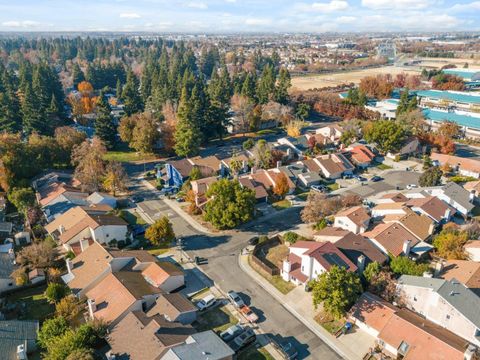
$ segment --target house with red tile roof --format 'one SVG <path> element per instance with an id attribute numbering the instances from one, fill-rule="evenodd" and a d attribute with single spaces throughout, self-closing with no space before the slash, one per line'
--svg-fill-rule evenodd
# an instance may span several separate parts
<path id="1" fill-rule="evenodd" d="M 315 279 L 321 274 L 330 270 L 334 266 L 343 267 L 352 272 L 357 271 L 357 266 L 350 261 L 335 245 L 329 242 L 299 241 L 289 247 L 289 255 L 283 262 L 281 273 L 282 278 L 286 281 L 290 281 L 297 285 L 304 284 L 311 280 Z"/>
<path id="2" fill-rule="evenodd" d="M 456 156 L 446 154 L 442 154 L 433 152 L 430 157 L 434 165 L 449 165 L 453 171 L 463 176 L 478 178 L 480 178 L 480 161 L 475 159 Z"/>
<path id="3" fill-rule="evenodd" d="M 362 144 L 355 144 L 345 149 L 343 153 L 346 157 L 350 159 L 353 164 L 360 168 L 364 168 L 368 167 L 375 158 L 375 154 L 366 146 Z"/>
<path id="4" fill-rule="evenodd" d="M 366 208 L 362 206 L 355 206 L 350 208 L 343 210 L 337 213 L 334 217 L 334 226 L 353 232 L 355 234 L 363 233 L 368 229 L 370 222 L 371 218 Z"/>
<path id="5" fill-rule="evenodd" d="M 350 311 L 349 316 L 352 322 L 362 330 L 376 338 L 376 344 L 385 354 L 394 358 L 401 358 L 405 360 L 415 360 L 419 359 L 432 360 L 459 360 L 470 359 L 472 355 L 472 349 L 467 341 L 444 328 L 422 317 L 407 309 L 400 309 L 370 293 L 365 292 Z"/>

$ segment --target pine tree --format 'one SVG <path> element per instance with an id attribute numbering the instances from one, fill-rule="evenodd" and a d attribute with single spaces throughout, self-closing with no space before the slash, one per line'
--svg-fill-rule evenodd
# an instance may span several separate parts
<path id="1" fill-rule="evenodd" d="M 115 127 L 113 122 L 113 118 L 111 114 L 111 109 L 103 93 L 101 93 L 98 100 L 96 105 L 96 109 L 97 117 L 95 121 L 95 135 L 101 139 L 107 148 L 112 149 L 115 143 L 117 131 Z"/>
<path id="2" fill-rule="evenodd" d="M 231 91 L 231 87 L 230 78 L 227 69 L 223 67 L 220 76 L 214 69 L 208 88 L 208 92 L 211 104 L 210 109 L 210 116 L 211 122 L 216 134 L 222 138 L 225 133 L 226 127 L 228 120 L 228 113 L 230 105 Z"/>
<path id="3" fill-rule="evenodd" d="M 256 89 L 255 91 L 256 81 L 254 75 L 253 75 L 249 72 L 246 76 L 242 86 L 241 93 L 242 96 L 245 96 L 252 100 L 255 100 L 256 96 Z"/>
<path id="4" fill-rule="evenodd" d="M 290 74 L 288 70 L 282 67 L 279 74 L 279 78 L 277 84 L 275 88 L 275 100 L 280 103 L 285 105 L 288 101 L 289 96 L 288 93 L 288 89 L 290 88 L 291 84 L 291 79 Z"/>
<path id="5" fill-rule="evenodd" d="M 120 79 L 117 79 L 116 88 L 116 97 L 118 100 L 122 99 L 122 84 Z"/>
<path id="6" fill-rule="evenodd" d="M 130 70 L 127 74 L 127 79 L 124 87 L 122 92 L 122 96 L 124 103 L 124 109 L 127 116 L 129 116 L 135 113 L 143 111 L 143 104 L 140 96 L 138 82 L 133 72 Z"/>
<path id="7" fill-rule="evenodd" d="M 271 65 L 267 65 L 263 70 L 261 77 L 258 82 L 257 87 L 257 97 L 260 104 L 265 104 L 269 101 L 275 90 L 275 77 L 273 69 Z"/>
<path id="8" fill-rule="evenodd" d="M 23 129 L 27 134 L 31 134 L 33 132 L 37 132 L 40 134 L 44 134 L 46 129 L 45 128 L 45 123 L 43 120 L 44 117 L 40 110 L 39 101 L 30 84 L 27 84 L 25 90 L 24 94 L 24 98 L 21 105 L 22 118 L 23 124 Z"/>
<path id="9" fill-rule="evenodd" d="M 200 130 L 197 125 L 194 117 L 193 110 L 188 97 L 186 88 L 183 88 L 182 94 L 177 114 L 178 120 L 174 136 L 175 140 L 175 151 L 178 156 L 193 156 L 198 154 L 202 138 Z"/>
<path id="10" fill-rule="evenodd" d="M 400 97 L 400 100 L 397 107 L 396 114 L 397 116 L 401 114 L 409 111 L 409 90 L 407 89 L 404 90 L 406 91 L 403 91 Z"/>
<path id="11" fill-rule="evenodd" d="M 12 104 L 10 99 L 6 92 L 0 92 L 0 132 L 17 132 L 20 128 L 17 114 L 12 110 Z"/>
<path id="12" fill-rule="evenodd" d="M 76 63 L 73 65 L 72 72 L 72 78 L 73 88 L 76 89 L 79 83 L 85 80 L 85 76 L 78 63 Z"/>
<path id="13" fill-rule="evenodd" d="M 47 109 L 46 112 L 47 124 L 47 128 L 46 132 L 50 135 L 53 135 L 54 130 L 58 127 L 62 125 L 62 120 L 59 115 L 60 111 L 59 109 L 59 105 L 55 95 L 52 95 L 50 105 Z"/>

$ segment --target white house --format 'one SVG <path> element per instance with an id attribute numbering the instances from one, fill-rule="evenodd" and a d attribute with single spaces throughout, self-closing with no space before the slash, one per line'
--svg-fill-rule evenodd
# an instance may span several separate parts
<path id="1" fill-rule="evenodd" d="M 448 165 L 455 172 L 463 176 L 469 177 L 480 178 L 480 162 L 479 160 L 450 155 L 437 153 L 431 153 L 431 159 L 434 165 Z"/>
<path id="2" fill-rule="evenodd" d="M 88 203 L 96 205 L 100 204 L 109 205 L 114 210 L 117 206 L 117 200 L 115 197 L 105 193 L 95 192 L 91 194 L 90 194 L 87 199 Z"/>
<path id="3" fill-rule="evenodd" d="M 340 212 L 335 215 L 334 227 L 338 227 L 352 232 L 355 234 L 364 233 L 368 228 L 371 218 L 367 211 L 364 207 L 360 206 L 356 206 L 344 210 Z"/>
<path id="4" fill-rule="evenodd" d="M 350 261 L 334 244 L 327 242 L 299 241 L 289 247 L 289 256 L 284 260 L 281 272 L 282 278 L 286 281 L 290 281 L 297 285 L 301 284 L 305 284 L 309 281 L 316 278 L 324 272 L 329 271 L 333 265 L 341 266 L 352 272 L 357 270 L 357 266 Z"/>
<path id="5" fill-rule="evenodd" d="M 320 134 L 329 139 L 334 143 L 338 143 L 344 131 L 341 127 L 335 124 L 333 124 L 318 129 L 316 130 L 316 134 Z"/>
<path id="6" fill-rule="evenodd" d="M 443 186 L 427 188 L 422 190 L 429 195 L 437 197 L 442 200 L 455 209 L 464 216 L 468 216 L 474 207 L 473 203 L 474 195 L 469 192 L 459 185 L 453 182 L 450 182 Z"/>
<path id="7" fill-rule="evenodd" d="M 399 295 L 405 304 L 409 309 L 418 313 L 427 319 L 447 329 L 475 345 L 480 347 L 480 297 L 457 280 L 453 279 L 447 280 L 425 277 L 403 275 L 399 278 L 397 287 Z"/>

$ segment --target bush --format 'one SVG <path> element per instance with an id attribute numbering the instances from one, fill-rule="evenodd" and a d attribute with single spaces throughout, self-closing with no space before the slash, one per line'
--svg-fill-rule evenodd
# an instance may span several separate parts
<path id="1" fill-rule="evenodd" d="M 404 256 L 399 256 L 393 259 L 392 259 L 390 263 L 390 267 L 393 272 L 398 275 L 407 275 L 422 276 L 424 272 L 429 269 L 428 264 L 424 264 L 418 263 Z"/>
<path id="2" fill-rule="evenodd" d="M 67 295 L 70 293 L 70 289 L 65 285 L 58 283 L 50 283 L 47 288 L 45 292 L 45 295 L 49 302 L 53 303 L 57 303 Z"/>
<path id="3" fill-rule="evenodd" d="M 123 240 L 121 240 L 117 242 L 117 247 L 120 249 L 125 247 L 126 246 L 126 242 Z"/>
<path id="4" fill-rule="evenodd" d="M 316 230 L 321 230 L 327 227 L 328 223 L 326 219 L 324 218 L 321 219 L 312 227 Z"/>
<path id="5" fill-rule="evenodd" d="M 255 141 L 251 138 L 243 142 L 242 147 L 245 150 L 249 150 L 253 148 L 255 144 Z"/>
<path id="6" fill-rule="evenodd" d="M 66 319 L 60 316 L 54 318 L 46 320 L 38 332 L 38 342 L 42 348 L 47 348 L 48 344 L 55 338 L 64 334 L 69 328 L 68 324 Z"/>
<path id="7" fill-rule="evenodd" d="M 299 235 L 297 233 L 289 231 L 290 232 L 286 232 L 283 236 L 283 240 L 286 242 L 290 242 L 288 243 L 293 244 L 299 239 Z"/>
<path id="8" fill-rule="evenodd" d="M 65 256 L 66 258 L 71 260 L 75 258 L 75 253 L 71 250 L 69 250 Z"/>

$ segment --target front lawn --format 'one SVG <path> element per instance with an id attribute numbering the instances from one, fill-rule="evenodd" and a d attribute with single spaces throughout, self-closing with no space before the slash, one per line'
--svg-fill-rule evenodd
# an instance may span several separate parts
<path id="1" fill-rule="evenodd" d="M 290 201 L 285 199 L 280 201 L 279 201 L 272 204 L 273 208 L 278 211 L 290 208 L 292 206 Z"/>
<path id="2" fill-rule="evenodd" d="M 153 160 L 157 158 L 156 154 L 141 154 L 141 153 L 129 150 L 124 151 L 109 151 L 105 154 L 104 158 L 105 160 L 123 162 L 129 162 L 142 161 Z"/>
<path id="3" fill-rule="evenodd" d="M 137 213 L 124 210 L 120 213 L 120 217 L 124 220 L 130 225 L 144 225 L 146 224 L 145 220 Z"/>
<path id="4" fill-rule="evenodd" d="M 377 163 L 379 164 L 374 166 L 381 170 L 385 170 L 394 169 L 390 166 L 382 163 Z"/>
<path id="5" fill-rule="evenodd" d="M 36 320 L 43 321 L 54 313 L 55 309 L 54 305 L 50 304 L 47 300 L 44 294 L 47 285 L 43 285 L 43 286 L 22 290 L 6 296 L 7 307 L 15 305 L 15 309 L 13 311 L 20 320 Z"/>
<path id="6" fill-rule="evenodd" d="M 274 360 L 274 357 L 263 348 L 257 348 L 256 344 L 253 344 L 247 348 L 238 354 L 237 360 Z"/>
<path id="7" fill-rule="evenodd" d="M 345 319 L 336 319 L 331 316 L 332 315 L 327 314 L 323 311 L 320 311 L 313 319 L 331 334 L 334 335 L 345 323 Z"/>
<path id="8" fill-rule="evenodd" d="M 198 312 L 197 320 L 193 323 L 194 328 L 199 332 L 208 330 L 212 330 L 219 333 L 225 330 L 231 326 L 238 323 L 238 319 L 231 314 L 226 308 L 226 306 L 218 306 L 202 312 Z"/>
<path id="9" fill-rule="evenodd" d="M 276 275 L 272 276 L 270 275 L 252 261 L 251 262 L 251 257 L 249 257 L 249 264 L 257 273 L 263 277 L 269 282 L 279 291 L 283 294 L 287 294 L 292 290 L 296 287 L 293 283 L 285 281 L 280 275 Z"/>
<path id="10" fill-rule="evenodd" d="M 332 191 L 338 190 L 340 187 L 341 186 L 337 183 L 331 183 L 326 185 L 329 190 Z"/>

